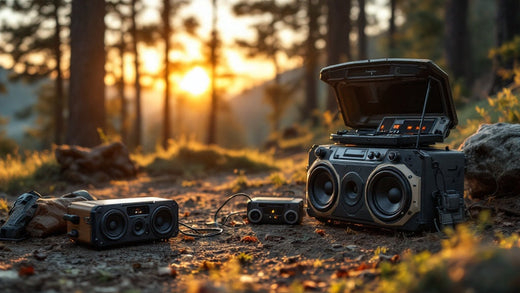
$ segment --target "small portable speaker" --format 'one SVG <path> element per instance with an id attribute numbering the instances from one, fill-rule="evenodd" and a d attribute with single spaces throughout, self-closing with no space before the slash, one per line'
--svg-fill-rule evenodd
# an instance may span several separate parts
<path id="1" fill-rule="evenodd" d="M 69 206 L 64 218 L 67 222 L 67 229 L 69 237 L 74 241 L 100 248 L 125 244 L 167 239 L 178 234 L 178 204 L 173 200 L 155 197 L 146 197 L 142 198 L 129 198 L 74 202 Z"/>
<path id="2" fill-rule="evenodd" d="M 248 201 L 247 210 L 248 221 L 253 224 L 267 223 L 268 224 L 296 224 L 301 223 L 303 215 L 303 199 L 299 198 L 281 197 L 257 197 Z"/>

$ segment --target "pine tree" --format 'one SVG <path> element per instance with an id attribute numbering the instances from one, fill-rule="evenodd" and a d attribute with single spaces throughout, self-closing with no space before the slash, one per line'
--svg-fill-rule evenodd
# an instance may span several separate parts
<path id="1" fill-rule="evenodd" d="M 53 142 L 61 145 L 64 131 L 64 101 L 62 57 L 63 45 L 60 35 L 64 29 L 66 21 L 61 12 L 70 9 L 64 0 L 35 0 L 31 1 L 17 0 L 8 1 L 2 0 L 0 4 L 0 9 L 9 9 L 16 17 L 10 17 L 10 21 L 4 21 L 1 26 L 2 40 L 1 53 L 8 56 L 12 62 L 12 73 L 9 79 L 14 80 L 22 79 L 31 82 L 48 77 L 54 78 L 55 90 L 53 102 L 54 135 Z M 20 20 L 15 23 L 11 23 L 12 19 Z M 50 24 L 52 31 L 47 30 Z"/>
<path id="2" fill-rule="evenodd" d="M 105 0 L 73 0 L 72 3 L 70 32 L 71 36 L 70 44 L 71 48 L 70 80 L 69 93 L 69 120 L 66 140 L 68 144 L 90 147 L 100 144 L 99 130 L 104 130 L 105 124 L 105 92 L 104 78 L 105 72 L 104 68 L 105 62 L 104 37 L 105 27 L 104 23 L 105 9 Z"/>
<path id="3" fill-rule="evenodd" d="M 234 5 L 233 12 L 238 16 L 264 16 L 260 21 L 253 26 L 255 30 L 256 37 L 253 41 L 237 40 L 237 44 L 241 47 L 246 49 L 249 57 L 265 57 L 271 62 L 275 72 L 274 84 L 266 90 L 264 100 L 268 101 L 273 108 L 273 112 L 272 117 L 278 121 L 273 121 L 273 131 L 279 131 L 281 114 L 285 110 L 279 107 L 286 107 L 289 103 L 284 99 L 290 99 L 290 95 L 280 95 L 287 92 L 282 84 L 280 75 L 282 70 L 279 60 L 279 55 L 283 53 L 287 53 L 290 48 L 284 45 L 279 34 L 279 26 L 292 27 L 297 27 L 297 20 L 295 17 L 300 8 L 297 3 L 289 2 L 279 3 L 274 0 L 269 1 L 242 1 Z"/>

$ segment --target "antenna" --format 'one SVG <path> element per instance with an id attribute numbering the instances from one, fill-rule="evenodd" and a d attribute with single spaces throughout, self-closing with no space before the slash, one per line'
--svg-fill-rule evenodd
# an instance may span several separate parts
<path id="1" fill-rule="evenodd" d="M 426 108 L 428 101 L 431 84 L 431 78 L 428 78 L 427 91 L 426 90 L 425 100 L 423 106 L 420 123 L 419 127 L 418 132 L 416 143 L 416 149 L 419 149 L 420 138 L 426 110 Z"/>

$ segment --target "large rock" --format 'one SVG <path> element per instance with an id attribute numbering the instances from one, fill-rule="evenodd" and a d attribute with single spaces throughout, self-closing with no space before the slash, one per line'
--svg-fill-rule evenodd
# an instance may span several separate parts
<path id="1" fill-rule="evenodd" d="M 496 123 L 498 124 L 485 124 L 481 125 L 477 132 L 465 140 L 460 149 L 464 151 L 466 158 L 465 185 L 473 198 L 480 198 L 488 196 L 500 197 L 520 194 L 520 124 Z"/>
<path id="2" fill-rule="evenodd" d="M 75 146 L 63 145 L 58 147 L 55 151 L 55 156 L 57 161 L 62 167 L 63 176 L 68 180 L 76 182 L 91 183 L 95 183 L 102 182 L 114 179 L 122 179 L 135 177 L 137 173 L 137 167 L 130 158 L 127 148 L 121 143 L 117 142 L 114 143 L 101 145 L 91 149 Z"/>

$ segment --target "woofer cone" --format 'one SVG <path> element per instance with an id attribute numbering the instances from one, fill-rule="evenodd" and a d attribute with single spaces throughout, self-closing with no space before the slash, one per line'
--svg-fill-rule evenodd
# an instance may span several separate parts
<path id="1" fill-rule="evenodd" d="M 342 186 L 341 191 L 342 189 L 343 200 L 347 205 L 351 206 L 355 206 L 359 202 L 362 197 L 363 193 L 363 181 L 361 177 L 357 173 L 353 172 L 349 172 L 343 177 L 342 182 Z"/>
<path id="2" fill-rule="evenodd" d="M 145 234 L 146 229 L 146 225 L 144 220 L 141 218 L 137 218 L 133 223 L 132 232 L 133 230 L 134 235 L 139 236 L 143 236 L 141 235 Z"/>
<path id="3" fill-rule="evenodd" d="M 258 209 L 253 209 L 248 212 L 248 218 L 249 222 L 253 223 L 254 224 L 259 223 L 262 219 L 263 216 L 261 211 Z"/>
<path id="4" fill-rule="evenodd" d="M 111 240 L 117 240 L 123 237 L 124 234 L 126 233 L 128 224 L 126 215 L 122 212 L 113 208 L 103 215 L 101 222 L 101 230 L 103 235 L 107 238 Z"/>
<path id="5" fill-rule="evenodd" d="M 375 175 L 371 177 L 367 187 L 367 199 L 368 205 L 372 213 L 379 219 L 386 222 L 394 221 L 402 217 L 408 210 L 410 206 L 412 196 L 410 186 L 408 182 L 401 172 L 393 168 L 385 168 L 378 171 Z"/>
<path id="6" fill-rule="evenodd" d="M 284 215 L 284 219 L 287 224 L 295 224 L 299 221 L 299 217 L 297 212 L 293 210 L 287 210 Z"/>
<path id="7" fill-rule="evenodd" d="M 169 208 L 165 206 L 161 206 L 154 211 L 152 215 L 151 221 L 151 225 L 153 232 L 159 236 L 168 236 L 172 230 L 174 226 L 174 216 L 172 212 Z"/>
<path id="8" fill-rule="evenodd" d="M 308 198 L 311 204 L 316 210 L 324 212 L 332 208 L 335 202 L 338 195 L 338 184 L 336 176 L 334 171 L 327 166 L 323 165 L 319 165 L 312 170 L 309 177 L 307 190 L 308 194 Z"/>

